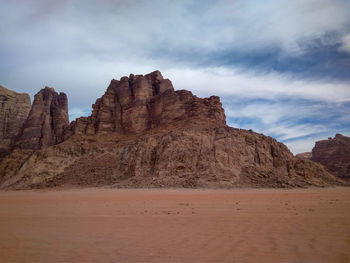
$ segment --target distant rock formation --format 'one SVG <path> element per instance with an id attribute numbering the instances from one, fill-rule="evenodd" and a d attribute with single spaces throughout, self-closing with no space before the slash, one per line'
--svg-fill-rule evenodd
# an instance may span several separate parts
<path id="1" fill-rule="evenodd" d="M 305 152 L 297 154 L 296 153 L 296 157 L 300 158 L 301 159 L 311 159 L 312 156 L 312 152 Z"/>
<path id="2" fill-rule="evenodd" d="M 24 189 L 50 187 L 66 185 L 85 186 L 97 186 L 108 185 L 116 187 L 293 187 L 340 185 L 346 183 L 328 173 L 322 165 L 294 157 L 285 145 L 270 137 L 250 131 L 232 128 L 226 125 L 225 116 L 219 97 L 214 96 L 202 99 L 185 90 L 174 91 L 170 80 L 164 79 L 158 70 L 144 76 L 140 75 L 124 77 L 119 80 L 112 80 L 106 92 L 93 106 L 92 116 L 79 118 L 67 127 L 65 95 L 58 95 L 51 89 L 46 88 L 37 94 L 22 136 L 19 142 L 22 149 L 16 149 L 0 163 L 0 189 Z M 40 150 L 28 151 L 27 148 Z M 41 147 L 55 145 L 51 147 Z"/>
<path id="3" fill-rule="evenodd" d="M 35 95 L 33 104 L 28 117 L 18 138 L 16 141 L 16 148 L 29 149 L 35 150 L 54 145 L 62 141 L 63 139 L 63 131 L 69 126 L 67 96 L 63 93 L 58 94 L 53 88 L 46 87 L 41 90 Z"/>
<path id="4" fill-rule="evenodd" d="M 24 93 L 17 93 L 0 86 L 0 160 L 6 155 L 8 154 L 13 146 L 15 137 L 17 136 L 26 120 L 30 110 L 31 106 L 30 98 L 28 94 Z"/>
<path id="5" fill-rule="evenodd" d="M 317 141 L 312 151 L 312 155 L 311 160 L 320 163 L 326 167 L 334 174 L 339 177 L 343 179 L 350 180 L 350 137 L 347 137 L 340 134 L 336 134 L 335 138 L 330 138 L 326 140 Z"/>

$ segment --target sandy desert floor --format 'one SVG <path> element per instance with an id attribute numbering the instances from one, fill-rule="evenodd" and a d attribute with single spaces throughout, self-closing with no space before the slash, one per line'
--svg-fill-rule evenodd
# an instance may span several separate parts
<path id="1" fill-rule="evenodd" d="M 211 190 L 131 190 L 89 189 L 40 191 L 0 192 L 0 262 L 350 262 L 350 188 L 328 188 L 324 189 L 290 190 L 262 189 Z"/>

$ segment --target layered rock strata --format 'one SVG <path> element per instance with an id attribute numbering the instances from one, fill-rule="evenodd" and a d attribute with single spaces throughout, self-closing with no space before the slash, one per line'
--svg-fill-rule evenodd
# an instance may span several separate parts
<path id="1" fill-rule="evenodd" d="M 12 148 L 14 144 L 15 137 L 17 136 L 26 120 L 30 110 L 31 106 L 30 98 L 28 94 L 24 93 L 17 93 L 0 86 L 0 160 L 9 153 Z"/>

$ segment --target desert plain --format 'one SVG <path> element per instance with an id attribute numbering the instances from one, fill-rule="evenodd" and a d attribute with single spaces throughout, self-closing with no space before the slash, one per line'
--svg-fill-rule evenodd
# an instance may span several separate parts
<path id="1" fill-rule="evenodd" d="M 106 189 L 102 188 L 16 191 L 0 192 L 0 262 L 350 262 L 350 188 L 340 187 L 284 190 L 286 189 L 242 189 L 220 190 L 156 189 Z"/>

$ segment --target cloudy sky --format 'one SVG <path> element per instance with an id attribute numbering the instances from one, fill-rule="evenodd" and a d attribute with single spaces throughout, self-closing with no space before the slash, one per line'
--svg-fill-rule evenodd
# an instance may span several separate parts
<path id="1" fill-rule="evenodd" d="M 201 97 L 219 95 L 224 105 L 228 124 L 234 127 L 249 129 L 269 135 L 285 143 L 295 153 L 311 150 L 316 140 L 332 137 L 338 132 L 350 136 L 350 0 L 265 0 L 196 1 L 152 0 L 143 1 L 111 0 L 0 0 L 0 84 L 15 91 L 28 93 L 32 96 L 46 85 L 66 93 L 69 99 L 70 120 L 83 115 L 89 115 L 92 103 L 103 94 L 111 79 L 131 74 L 145 74 L 157 69 L 161 71 L 164 77 L 171 79 L 175 89 L 187 89 Z"/>

